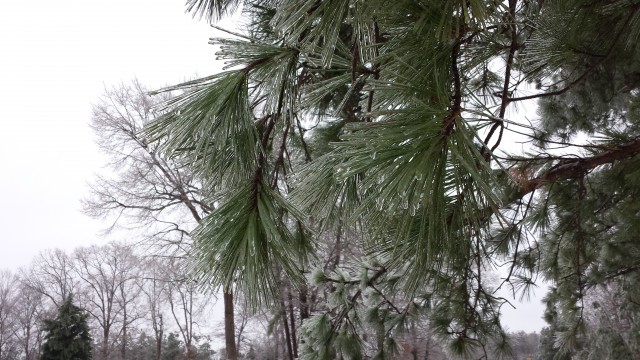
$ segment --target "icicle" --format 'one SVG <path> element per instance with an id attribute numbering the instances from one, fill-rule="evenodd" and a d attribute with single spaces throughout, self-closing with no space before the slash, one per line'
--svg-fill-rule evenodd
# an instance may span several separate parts
<path id="1" fill-rule="evenodd" d="M 401 200 L 401 205 L 402 209 L 407 210 L 409 207 L 409 203 L 408 196 L 406 192 L 404 192 L 400 194 Z"/>

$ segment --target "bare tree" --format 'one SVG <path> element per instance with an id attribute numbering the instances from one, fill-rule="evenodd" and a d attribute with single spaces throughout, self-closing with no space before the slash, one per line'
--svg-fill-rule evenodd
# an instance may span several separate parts
<path id="1" fill-rule="evenodd" d="M 94 105 L 91 125 L 97 136 L 97 143 L 110 160 L 108 166 L 111 171 L 111 176 L 98 176 L 91 186 L 91 196 L 84 200 L 83 209 L 88 215 L 98 218 L 116 219 L 109 231 L 116 226 L 130 228 L 143 229 L 148 238 L 153 240 L 153 245 L 171 245 L 168 249 L 175 253 L 176 247 L 183 252 L 188 249 L 190 239 L 187 234 L 201 219 L 211 209 L 205 200 L 197 180 L 186 166 L 177 159 L 164 157 L 159 151 L 160 143 L 152 142 L 142 133 L 143 127 L 158 115 L 154 107 L 167 98 L 151 98 L 146 94 L 146 90 L 137 80 L 130 86 L 124 85 L 106 90 L 105 95 Z"/>
<path id="2" fill-rule="evenodd" d="M 0 270 L 0 360 L 10 359 L 14 357 L 17 351 L 15 342 L 12 337 L 16 323 L 14 315 L 17 297 L 17 277 L 11 272 L 4 270 Z"/>
<path id="3" fill-rule="evenodd" d="M 29 269 L 23 272 L 22 276 L 24 284 L 49 299 L 54 306 L 58 307 L 69 295 L 76 294 L 78 286 L 78 282 L 73 276 L 73 260 L 63 251 L 59 249 L 42 251 L 33 261 Z"/>
<path id="4" fill-rule="evenodd" d="M 136 289 L 137 269 L 134 256 L 128 248 L 114 243 L 103 247 L 95 246 L 77 249 L 74 254 L 75 266 L 75 272 L 84 285 L 81 300 L 85 308 L 99 327 L 101 343 L 100 348 L 100 355 L 102 359 L 108 359 L 113 349 L 113 344 L 117 339 L 114 335 L 114 328 L 119 325 L 120 335 L 125 335 L 120 341 L 125 341 L 127 328 L 138 318 L 127 313 L 127 308 L 131 306 L 138 293 Z M 135 290 L 129 292 L 130 288 Z"/>
<path id="5" fill-rule="evenodd" d="M 155 344 L 155 359 L 160 360 L 162 355 L 162 346 L 165 327 L 162 307 L 167 295 L 167 282 L 163 278 L 161 266 L 155 258 L 148 258 L 145 262 L 144 271 L 145 273 L 144 278 L 145 280 L 141 289 L 147 308 L 147 319 L 151 324 L 153 332 Z"/>
<path id="6" fill-rule="evenodd" d="M 74 258 L 76 262 L 75 271 L 77 275 L 83 282 L 83 290 L 79 300 L 90 315 L 94 323 L 97 323 L 100 330 L 99 336 L 96 340 L 100 339 L 100 359 L 107 359 L 111 350 L 111 328 L 115 325 L 118 310 L 115 301 L 117 286 L 115 276 L 116 269 L 113 261 L 96 246 L 88 248 L 80 248 L 75 251 Z"/>
<path id="7" fill-rule="evenodd" d="M 51 317 L 47 313 L 44 302 L 44 295 L 36 291 L 32 288 L 24 284 L 19 284 L 19 292 L 15 306 L 14 315 L 16 319 L 16 325 L 13 333 L 21 349 L 22 355 L 25 360 L 34 360 L 39 358 L 43 337 L 42 320 Z"/>
<path id="8" fill-rule="evenodd" d="M 143 317 L 143 304 L 139 301 L 139 297 L 142 292 L 144 279 L 141 278 L 142 271 L 139 257 L 133 253 L 132 248 L 119 245 L 115 245 L 114 250 L 120 259 L 120 263 L 123 264 L 122 269 L 118 274 L 116 302 L 121 310 L 121 324 L 118 336 L 120 340 L 120 359 L 127 359 L 127 355 L 128 341 L 131 329 L 137 321 Z"/>
<path id="9" fill-rule="evenodd" d="M 165 157 L 159 150 L 163 143 L 150 141 L 142 132 L 144 126 L 159 115 L 155 110 L 158 103 L 167 100 L 170 95 L 156 98 L 148 97 L 146 89 L 135 79 L 131 86 L 124 85 L 106 90 L 104 96 L 93 106 L 92 127 L 98 137 L 97 143 L 109 157 L 112 176 L 98 176 L 91 188 L 91 196 L 84 201 L 84 211 L 92 217 L 116 219 L 108 231 L 119 225 L 126 228 L 143 228 L 147 239 L 152 240 L 152 244 L 173 255 L 182 256 L 189 250 L 191 243 L 189 233 L 213 208 L 213 196 L 203 191 L 200 181 L 181 159 Z M 237 359 L 234 324 L 233 297 L 230 289 L 224 289 L 226 351 L 229 359 Z"/>
<path id="10" fill-rule="evenodd" d="M 208 299 L 200 293 L 198 284 L 194 281 L 185 276 L 180 263 L 173 258 L 167 265 L 167 270 L 166 274 L 170 276 L 167 280 L 167 299 L 170 309 L 171 314 L 178 328 L 186 347 L 187 351 L 186 358 L 191 359 L 196 358 L 195 346 L 195 336 L 197 333 L 197 320 L 200 316 L 208 303 Z"/>

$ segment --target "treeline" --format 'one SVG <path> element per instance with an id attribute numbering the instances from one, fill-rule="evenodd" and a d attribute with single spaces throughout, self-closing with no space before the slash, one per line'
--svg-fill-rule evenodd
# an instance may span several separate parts
<path id="1" fill-rule="evenodd" d="M 75 303 L 87 312 L 94 346 L 94 359 L 211 359 L 214 353 L 210 336 L 211 330 L 203 326 L 211 305 L 215 303 L 214 295 L 204 293 L 196 283 L 186 277 L 179 258 L 162 258 L 142 256 L 131 247 L 115 243 L 102 246 L 81 247 L 70 253 L 59 250 L 45 251 L 38 255 L 29 267 L 14 273 L 6 270 L 0 271 L 0 360 L 38 359 L 43 341 L 43 320 L 53 318 L 58 308 L 70 294 Z"/>
<path id="2" fill-rule="evenodd" d="M 29 266 L 16 272 L 0 271 L 0 360 L 39 359 L 44 336 L 42 320 L 54 317 L 57 308 L 69 295 L 88 313 L 94 348 L 94 359 L 174 360 L 179 359 L 226 359 L 225 350 L 216 331 L 217 326 L 209 321 L 217 297 L 189 278 L 185 272 L 183 258 L 142 255 L 141 249 L 116 243 L 79 248 L 70 253 L 58 249 L 41 252 Z M 238 357 L 245 359 L 280 359 L 286 356 L 290 340 L 305 330 L 300 321 L 300 301 L 288 296 L 285 308 L 266 307 L 254 313 L 245 308 L 242 297 L 238 297 L 235 317 Z M 623 289 L 611 287 L 592 291 L 585 300 L 588 305 L 585 315 L 586 333 L 580 354 L 586 358 L 630 358 L 626 352 L 634 338 L 628 318 L 619 303 L 619 294 Z M 452 358 L 428 321 L 424 319 L 412 322 L 402 333 L 395 333 L 395 358 L 441 360 Z M 482 357 L 484 350 L 489 358 L 552 360 L 559 352 L 554 346 L 554 332 L 559 329 L 545 328 L 541 334 L 520 332 L 510 333 L 510 351 L 506 353 L 493 353 L 491 347 L 477 352 Z M 340 290 L 335 282 L 330 288 L 316 287 L 310 290 L 312 301 L 309 311 L 316 313 L 326 310 L 335 299 L 330 296 Z M 364 320 L 368 325 L 361 340 L 372 349 L 391 338 L 380 338 L 374 326 L 373 309 L 358 309 L 371 318 Z M 390 299 L 398 303 L 402 296 L 398 293 Z M 394 320 L 393 314 L 387 314 L 388 320 Z M 299 341 L 294 346 L 306 346 Z"/>
<path id="3" fill-rule="evenodd" d="M 70 294 L 75 303 L 87 312 L 94 348 L 94 359 L 172 360 L 179 359 L 226 359 L 225 350 L 216 331 L 217 326 L 210 321 L 217 296 L 186 276 L 183 259 L 176 257 L 163 257 L 143 255 L 139 248 L 116 243 L 100 246 L 80 247 L 69 253 L 57 249 L 41 252 L 29 266 L 16 272 L 0 271 L 0 360 L 39 359 L 44 337 L 43 320 L 53 318 L 58 308 Z M 291 343 L 296 335 L 306 331 L 300 320 L 300 302 L 288 296 L 284 308 L 266 307 L 254 313 L 245 308 L 242 298 L 238 296 L 235 316 L 238 357 L 245 359 L 280 359 L 286 357 L 289 346 L 306 346 L 299 341 Z M 426 321 L 412 321 L 402 335 L 394 334 L 396 344 L 395 357 L 399 359 L 448 359 L 447 351 Z M 536 357 L 540 352 L 538 334 L 519 332 L 512 335 L 512 359 Z M 331 296 L 338 290 L 335 286 L 331 289 L 320 286 L 310 290 L 313 303 L 309 303 L 311 312 L 325 311 L 332 301 Z M 369 327 L 360 341 L 367 342 L 373 351 L 378 341 L 387 342 L 392 338 L 381 338 L 375 327 Z M 396 294 L 394 301 L 401 299 L 401 294 Z M 393 314 L 387 314 L 388 319 L 393 319 Z"/>

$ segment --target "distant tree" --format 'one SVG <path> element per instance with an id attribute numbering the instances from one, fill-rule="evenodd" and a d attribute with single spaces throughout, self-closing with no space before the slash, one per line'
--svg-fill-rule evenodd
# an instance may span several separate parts
<path id="1" fill-rule="evenodd" d="M 13 333 L 19 345 L 24 360 L 34 360 L 39 358 L 43 337 L 43 328 L 42 320 L 47 314 L 45 298 L 42 294 L 20 282 L 14 313 L 13 314 L 16 319 L 16 325 Z"/>
<path id="2" fill-rule="evenodd" d="M 73 263 L 73 259 L 66 253 L 59 249 L 44 251 L 37 255 L 28 269 L 21 276 L 24 283 L 31 288 L 44 296 L 50 300 L 51 304 L 58 308 L 68 297 L 76 294 L 78 286 L 77 279 L 74 278 Z"/>
<path id="3" fill-rule="evenodd" d="M 547 306 L 544 315 L 544 319 L 550 325 L 541 329 L 538 351 L 538 359 L 543 360 L 570 360 L 573 352 L 561 351 L 560 347 L 557 341 L 557 334 L 562 333 L 566 331 L 566 327 L 558 321 L 558 309 L 553 302 L 547 301 Z M 553 296 L 553 292 L 549 295 Z"/>
<path id="4" fill-rule="evenodd" d="M 118 293 L 116 297 L 116 302 L 121 311 L 121 316 L 120 327 L 118 335 L 121 359 L 128 359 L 127 350 L 129 346 L 128 342 L 131 336 L 130 330 L 135 330 L 135 323 L 144 317 L 144 304 L 140 300 L 145 279 L 141 279 L 144 263 L 133 251 L 132 247 L 117 245 L 113 247 L 114 257 L 119 258 L 120 265 L 120 270 L 117 275 L 117 282 Z"/>
<path id="5" fill-rule="evenodd" d="M 199 285 L 185 274 L 184 268 L 184 264 L 174 259 L 170 259 L 165 266 L 167 279 L 167 294 L 166 301 L 168 304 L 174 323 L 177 327 L 185 348 L 187 360 L 195 358 L 197 352 L 196 343 L 198 332 L 198 319 L 209 302 L 209 297 L 202 295 L 199 291 Z"/>
<path id="6" fill-rule="evenodd" d="M 103 152 L 109 156 L 111 176 L 98 176 L 91 186 L 91 194 L 84 202 L 84 210 L 88 215 L 98 218 L 117 218 L 113 226 L 138 229 L 143 228 L 145 235 L 157 248 L 174 256 L 182 256 L 190 250 L 192 245 L 189 233 L 213 208 L 213 199 L 209 196 L 212 191 L 203 191 L 200 180 L 188 164 L 179 159 L 165 156 L 159 150 L 160 145 L 141 131 L 146 125 L 162 114 L 157 105 L 171 98 L 169 94 L 151 98 L 142 84 L 135 80 L 129 85 L 122 85 L 107 89 L 104 95 L 94 104 L 91 125 L 98 137 L 97 143 Z M 231 288 L 227 288 L 224 295 L 225 311 L 225 337 L 230 359 L 236 359 L 233 302 Z"/>
<path id="7" fill-rule="evenodd" d="M 255 350 L 253 346 L 250 346 L 248 351 L 246 355 L 245 354 L 245 359 L 250 360 L 257 360 L 257 355 Z"/>
<path id="8" fill-rule="evenodd" d="M 210 337 L 204 337 L 200 336 L 197 340 L 197 353 L 195 357 L 196 360 L 211 360 L 216 353 L 216 351 L 211 348 Z"/>
<path id="9" fill-rule="evenodd" d="M 104 246 L 94 246 L 76 249 L 73 254 L 73 274 L 78 278 L 83 290 L 78 296 L 94 323 L 97 336 L 96 340 L 100 342 L 100 358 L 105 360 L 111 358 L 111 352 L 115 350 L 115 342 L 120 341 L 120 354 L 122 358 L 126 358 L 127 331 L 140 316 L 134 309 L 135 301 L 140 291 L 137 280 L 139 273 L 138 261 L 131 248 L 120 244 L 112 243 Z"/>
<path id="10" fill-rule="evenodd" d="M 84 310 L 74 305 L 72 300 L 73 296 L 68 296 L 58 309 L 58 313 L 55 319 L 48 319 L 44 321 L 45 339 L 42 350 L 41 360 L 87 360 L 92 358 L 92 341 L 87 321 L 88 315 Z"/>
<path id="11" fill-rule="evenodd" d="M 527 333 L 523 331 L 520 331 L 510 335 L 512 340 L 511 344 L 512 354 L 514 359 L 525 359 L 529 357 L 533 358 L 537 352 L 540 341 L 540 336 L 536 333 Z"/>
<path id="12" fill-rule="evenodd" d="M 17 324 L 15 315 L 17 303 L 17 296 L 18 284 L 17 277 L 12 272 L 5 270 L 0 270 L 0 360 L 10 359 L 16 355 L 17 345 L 12 336 L 16 328 Z"/>
<path id="13" fill-rule="evenodd" d="M 197 178 L 187 166 L 178 159 L 170 159 L 162 155 L 158 150 L 158 145 L 142 132 L 145 125 L 161 114 L 157 108 L 159 102 L 170 99 L 170 95 L 153 98 L 148 96 L 146 88 L 135 79 L 131 84 L 123 84 L 106 90 L 104 95 L 93 104 L 91 127 L 96 132 L 98 146 L 108 157 L 109 176 L 99 175 L 91 185 L 91 194 L 84 200 L 83 207 L 86 214 L 92 217 L 104 219 L 115 219 L 112 227 L 108 228 L 107 232 L 116 227 L 137 229 L 155 245 L 165 248 L 169 252 L 181 254 L 188 250 L 191 242 L 188 232 L 193 228 L 206 212 L 211 210 L 210 205 L 205 201 Z"/>
<path id="14" fill-rule="evenodd" d="M 154 360 L 160 360 L 162 355 L 165 326 L 163 311 L 163 305 L 166 299 L 168 283 L 165 279 L 165 273 L 164 268 L 159 260 L 152 258 L 148 258 L 143 261 L 145 261 L 143 273 L 146 279 L 141 289 L 145 302 L 147 310 L 146 315 L 146 320 L 150 322 L 153 333 L 154 351 Z"/>
<path id="15" fill-rule="evenodd" d="M 162 360 L 172 360 L 181 359 L 181 356 L 185 353 L 185 349 L 184 345 L 180 340 L 179 334 L 171 332 L 167 337 L 164 343 L 164 347 L 162 356 Z"/>
<path id="16" fill-rule="evenodd" d="M 131 349 L 128 354 L 131 359 L 138 360 L 154 360 L 159 359 L 155 356 L 157 352 L 155 347 L 156 345 L 154 339 L 149 336 L 143 331 L 138 336 L 131 344 Z"/>
<path id="17" fill-rule="evenodd" d="M 586 333 L 580 350 L 575 357 L 591 360 L 634 360 L 640 358 L 640 316 L 640 304 L 636 300 L 640 295 L 640 289 L 636 286 L 630 287 L 619 281 L 615 281 L 604 287 L 594 288 L 587 292 L 585 300 L 585 323 Z"/>

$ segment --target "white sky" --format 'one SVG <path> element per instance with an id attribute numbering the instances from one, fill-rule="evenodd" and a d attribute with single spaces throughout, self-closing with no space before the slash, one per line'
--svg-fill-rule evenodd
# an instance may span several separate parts
<path id="1" fill-rule="evenodd" d="M 106 225 L 87 217 L 80 212 L 80 199 L 88 193 L 87 184 L 104 164 L 89 126 L 91 103 L 104 93 L 104 89 L 136 77 L 150 89 L 179 82 L 196 74 L 207 75 L 218 71 L 219 65 L 214 62 L 214 48 L 207 42 L 216 32 L 204 22 L 192 19 L 184 10 L 183 0 L 29 0 L 0 0 L 0 192 L 0 268 L 14 269 L 27 265 L 39 251 L 50 248 L 72 249 L 76 247 L 108 241 L 97 235 Z M 512 330 L 538 331 L 545 324 L 540 318 L 542 310 L 538 300 L 527 304 L 517 304 L 518 311 L 505 310 L 505 324 Z"/>
<path id="2" fill-rule="evenodd" d="M 80 199 L 87 194 L 87 184 L 104 163 L 99 154 L 89 127 L 91 104 L 110 86 L 129 81 L 136 76 L 149 88 L 176 83 L 197 73 L 205 75 L 215 72 L 214 48 L 206 43 L 215 32 L 204 22 L 195 21 L 185 12 L 182 0 L 87 0 L 67 1 L 36 0 L 26 1 L 0 0 L 0 188 L 3 194 L 0 204 L 0 268 L 14 268 L 28 264 L 33 256 L 42 249 L 56 247 L 67 249 L 102 241 L 95 236 L 104 225 L 80 213 Z"/>

